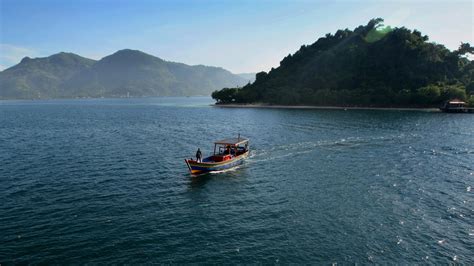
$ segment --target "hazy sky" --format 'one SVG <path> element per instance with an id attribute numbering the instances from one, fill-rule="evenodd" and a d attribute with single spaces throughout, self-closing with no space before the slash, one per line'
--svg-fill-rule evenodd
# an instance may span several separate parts
<path id="1" fill-rule="evenodd" d="M 303 44 L 310 44 L 326 34 L 344 28 L 354 29 L 357 25 L 366 24 L 371 18 L 383 17 L 386 25 L 415 28 L 428 35 L 432 41 L 446 45 L 450 49 L 456 49 L 462 41 L 474 44 L 473 31 L 474 5 L 472 1 L 410 1 L 406 0 L 392 1 L 293 1 L 197 0 L 193 1 L 121 0 L 0 0 L 0 70 L 9 67 L 19 62 L 24 56 L 43 57 L 62 51 L 75 53 L 90 58 L 98 59 L 124 48 L 137 49 L 170 61 L 223 67 L 235 73 L 266 71 L 279 65 L 279 61 L 289 53 L 293 53 Z"/>

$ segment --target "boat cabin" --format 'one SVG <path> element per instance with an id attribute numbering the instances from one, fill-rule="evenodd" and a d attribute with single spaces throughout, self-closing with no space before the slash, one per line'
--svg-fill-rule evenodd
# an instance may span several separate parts
<path id="1" fill-rule="evenodd" d="M 220 140 L 215 142 L 214 148 L 214 152 L 212 158 L 212 160 L 216 162 L 220 162 L 232 159 L 234 157 L 241 155 L 245 153 L 249 150 L 249 140 L 244 138 L 239 137 L 237 138 L 232 138 Z"/>
<path id="2" fill-rule="evenodd" d="M 249 153 L 249 140 L 245 138 L 241 138 L 239 134 L 237 138 L 233 138 L 225 139 L 214 142 L 214 153 L 200 161 L 192 159 L 184 159 L 189 169 L 192 174 L 199 174 L 203 173 L 220 171 L 233 168 L 242 163 L 244 159 L 248 157 Z"/>

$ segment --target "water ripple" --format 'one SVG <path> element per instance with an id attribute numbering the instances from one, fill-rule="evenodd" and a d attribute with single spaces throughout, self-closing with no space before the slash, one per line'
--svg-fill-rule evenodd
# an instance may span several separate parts
<path id="1" fill-rule="evenodd" d="M 473 264 L 474 237 L 472 192 L 474 167 L 473 116 L 419 112 L 250 109 L 209 108 L 210 98 L 186 98 L 115 99 L 1 102 L 0 109 L 0 237 L 0 263 L 117 263 L 223 263 L 342 264 L 354 263 L 399 264 Z M 240 133 L 251 139 L 252 154 L 244 164 L 234 170 L 194 177 L 188 174 L 182 159 L 192 157 L 197 147 L 210 154 L 213 140 Z"/>

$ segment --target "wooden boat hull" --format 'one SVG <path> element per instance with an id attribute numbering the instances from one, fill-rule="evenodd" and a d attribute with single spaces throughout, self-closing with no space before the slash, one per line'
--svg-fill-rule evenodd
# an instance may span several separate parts
<path id="1" fill-rule="evenodd" d="M 184 159 L 189 169 L 192 174 L 199 174 L 211 172 L 227 170 L 237 166 L 241 164 L 245 158 L 247 158 L 249 154 L 248 151 L 244 153 L 229 160 L 224 161 L 220 162 L 209 161 L 209 157 L 204 159 L 203 162 L 198 162 L 194 160 Z"/>

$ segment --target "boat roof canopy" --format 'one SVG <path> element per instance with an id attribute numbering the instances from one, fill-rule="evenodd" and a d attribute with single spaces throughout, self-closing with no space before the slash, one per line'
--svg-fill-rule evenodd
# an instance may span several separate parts
<path id="1" fill-rule="evenodd" d="M 241 137 L 239 138 L 231 138 L 220 140 L 215 142 L 215 144 L 226 145 L 232 145 L 234 146 L 246 143 L 248 142 L 248 139 L 246 139 Z"/>
<path id="2" fill-rule="evenodd" d="M 452 99 L 448 101 L 448 104 L 465 104 L 467 103 L 459 99 L 455 98 L 456 99 Z"/>

